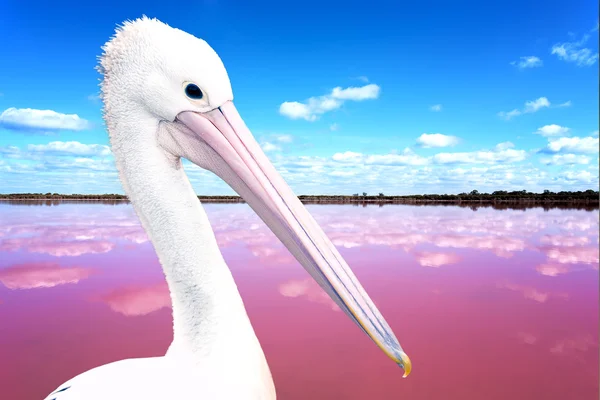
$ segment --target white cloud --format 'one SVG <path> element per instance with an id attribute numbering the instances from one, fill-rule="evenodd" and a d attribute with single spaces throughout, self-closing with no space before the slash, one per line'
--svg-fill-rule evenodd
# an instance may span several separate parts
<path id="1" fill-rule="evenodd" d="M 513 143 L 509 141 L 505 142 L 502 142 L 496 145 L 495 148 L 495 149 L 500 151 L 503 150 L 511 149 L 515 147 Z"/>
<path id="2" fill-rule="evenodd" d="M 437 104 L 430 107 L 430 109 L 431 111 L 438 112 L 442 110 L 442 106 L 441 104 Z"/>
<path id="3" fill-rule="evenodd" d="M 549 153 L 598 153 L 599 139 L 590 136 L 588 137 L 563 137 L 550 141 L 547 146 L 543 151 Z"/>
<path id="4" fill-rule="evenodd" d="M 280 151 L 281 150 L 280 146 L 273 144 L 269 142 L 264 142 L 261 147 L 262 147 L 263 151 L 266 152 Z"/>
<path id="5" fill-rule="evenodd" d="M 549 100 L 545 97 L 541 97 L 537 99 L 532 101 L 529 101 L 525 103 L 525 107 L 523 111 L 525 113 L 532 113 L 536 112 L 542 108 L 548 107 L 551 105 L 550 104 Z"/>
<path id="6" fill-rule="evenodd" d="M 512 111 L 506 112 L 499 112 L 498 115 L 499 116 L 504 119 L 509 120 L 514 117 L 521 115 L 521 111 L 520 111 L 517 109 L 513 109 Z"/>
<path id="7" fill-rule="evenodd" d="M 442 147 L 447 147 L 456 145 L 459 141 L 459 138 L 455 136 L 447 135 L 436 133 L 431 134 L 423 133 L 417 140 L 418 145 L 425 148 Z"/>
<path id="8" fill-rule="evenodd" d="M 282 143 L 290 143 L 293 141 L 293 137 L 291 135 L 281 134 L 279 135 L 274 135 L 274 140 L 279 142 Z"/>
<path id="9" fill-rule="evenodd" d="M 599 132 L 597 129 L 595 132 L 594 130 L 591 134 L 591 136 L 599 136 Z"/>
<path id="10" fill-rule="evenodd" d="M 580 41 L 558 43 L 552 46 L 551 50 L 551 54 L 555 54 L 561 60 L 574 63 L 578 66 L 590 66 L 596 63 L 599 56 L 598 52 L 595 52 L 589 48 L 583 47 L 589 38 L 589 34 L 585 34 Z"/>
<path id="11" fill-rule="evenodd" d="M 408 148 L 403 151 L 402 155 L 400 154 L 371 155 L 365 158 L 365 164 L 376 165 L 398 165 L 419 166 L 426 165 L 430 163 L 430 159 L 418 155 Z"/>
<path id="12" fill-rule="evenodd" d="M 347 177 L 353 176 L 357 174 L 357 171 L 351 170 L 335 170 L 329 173 L 330 176 Z"/>
<path id="13" fill-rule="evenodd" d="M 542 60 L 536 56 L 523 56 L 517 61 L 513 61 L 509 64 L 516 66 L 521 69 L 539 67 L 541 67 L 543 64 Z"/>
<path id="14" fill-rule="evenodd" d="M 590 183 L 594 181 L 597 181 L 597 177 L 593 176 L 589 171 L 581 170 L 569 170 L 561 173 L 560 176 L 568 180 L 578 182 Z"/>
<path id="15" fill-rule="evenodd" d="M 414 166 L 419 165 L 425 165 L 429 163 L 429 159 L 418 155 L 408 148 L 400 154 L 393 153 L 387 154 L 381 154 L 367 155 L 360 153 L 349 151 L 341 153 L 335 153 L 332 157 L 333 160 L 341 163 L 375 165 L 410 165 Z"/>
<path id="16" fill-rule="evenodd" d="M 349 151 L 334 154 L 332 159 L 340 163 L 344 163 L 356 165 L 409 166 L 424 166 L 432 164 L 505 164 L 523 161 L 527 158 L 527 151 L 514 149 L 514 145 L 510 142 L 504 142 L 497 145 L 491 150 L 486 150 L 471 152 L 439 153 L 431 157 L 423 157 L 413 152 L 410 148 L 406 148 L 402 153 L 378 154 L 368 155 L 361 153 Z"/>
<path id="17" fill-rule="evenodd" d="M 279 113 L 283 115 L 288 117 L 292 119 L 305 119 L 308 121 L 315 121 L 317 118 L 316 113 L 322 113 L 326 112 L 321 110 L 315 109 L 311 110 L 308 105 L 297 102 L 285 102 L 280 105 Z"/>
<path id="18" fill-rule="evenodd" d="M 556 154 L 549 158 L 542 158 L 541 161 L 543 164 L 550 165 L 577 165 L 575 164 L 585 165 L 589 164 L 590 158 L 584 155 L 572 154 Z"/>
<path id="19" fill-rule="evenodd" d="M 506 112 L 499 112 L 497 115 L 502 118 L 509 120 L 514 117 L 527 113 L 533 113 L 539 111 L 540 109 L 550 107 L 551 103 L 546 97 L 540 97 L 538 99 L 526 102 L 524 107 L 522 111 L 517 109 L 513 109 L 512 111 Z"/>
<path id="20" fill-rule="evenodd" d="M 439 153 L 433 156 L 433 161 L 438 164 L 485 164 L 506 163 L 510 163 L 522 161 L 528 156 L 525 150 L 516 150 L 511 142 L 505 142 L 497 145 L 493 150 L 485 151 L 466 152 L 454 153 Z"/>
<path id="21" fill-rule="evenodd" d="M 569 99 L 569 101 L 567 101 L 556 106 L 557 107 L 561 108 L 564 107 L 569 107 L 573 104 L 572 103 Z"/>
<path id="22" fill-rule="evenodd" d="M 282 151 L 285 146 L 293 142 L 293 136 L 286 134 L 268 134 L 260 140 L 260 145 L 264 152 L 271 152 Z"/>
<path id="23" fill-rule="evenodd" d="M 12 107 L 7 109 L 0 114 L 0 126 L 8 129 L 19 130 L 45 131 L 68 130 L 80 131 L 90 128 L 90 123 L 86 120 L 81 118 L 75 114 L 64 114 L 49 110 L 40 110 L 28 108 L 24 109 L 19 109 Z"/>
<path id="24" fill-rule="evenodd" d="M 95 103 L 100 102 L 100 95 L 98 94 L 91 94 L 87 96 L 87 98 L 88 100 L 93 102 Z"/>
<path id="25" fill-rule="evenodd" d="M 330 125 L 330 130 L 333 131 L 337 131 L 339 129 L 339 125 L 336 123 L 334 123 Z"/>
<path id="26" fill-rule="evenodd" d="M 475 188 L 481 191 L 508 190 L 582 190 L 598 188 L 597 153 L 585 155 L 590 158 L 588 165 L 583 163 L 585 159 L 566 155 L 577 153 L 565 150 L 539 155 L 535 158 L 547 158 L 550 164 L 528 162 L 527 156 L 534 152 L 519 149 L 509 142 L 490 148 L 476 148 L 467 152 L 454 153 L 448 148 L 435 151 L 446 151 L 434 156 L 422 156 L 418 148 L 393 151 L 378 154 L 356 148 L 349 152 L 331 153 L 327 156 L 297 156 L 283 152 L 268 153 L 277 169 L 297 194 L 333 194 L 358 192 L 396 194 L 469 192 Z M 46 191 L 68 193 L 122 193 L 114 162 L 110 156 L 103 156 L 109 149 L 104 145 L 86 145 L 76 142 L 75 146 L 62 143 L 56 144 L 32 145 L 41 147 L 13 146 L 0 147 L 0 181 L 6 192 Z M 187 174 L 198 194 L 234 194 L 232 189 L 212 174 L 184 161 Z M 266 134 L 259 141 L 263 146 L 267 142 L 284 150 L 298 138 L 288 135 Z M 569 174 L 560 174 L 568 168 L 548 167 L 552 164 L 568 165 Z"/>
<path id="27" fill-rule="evenodd" d="M 35 145 L 31 144 L 27 146 L 27 149 L 32 152 L 57 154 L 79 156 L 107 156 L 112 154 L 109 147 L 105 145 L 93 144 L 85 144 L 75 141 L 63 142 L 59 141 L 55 141 L 47 144 L 39 145 Z"/>
<path id="28" fill-rule="evenodd" d="M 292 119 L 304 119 L 308 121 L 313 121 L 317 120 L 319 116 L 327 112 L 340 108 L 345 101 L 360 101 L 378 98 L 380 90 L 379 86 L 375 84 L 369 84 L 361 87 L 350 87 L 346 88 L 336 87 L 327 95 L 309 98 L 306 102 L 285 102 L 281 104 L 279 110 L 280 114 Z"/>
<path id="29" fill-rule="evenodd" d="M 362 153 L 360 153 L 349 151 L 345 151 L 347 152 L 339 153 L 335 153 L 332 157 L 333 160 L 340 162 L 362 162 L 363 158 L 363 157 Z"/>
<path id="30" fill-rule="evenodd" d="M 1 146 L 0 149 L 0 154 L 1 154 L 6 158 L 20 158 L 22 154 L 20 148 L 16 146 Z"/>
<path id="31" fill-rule="evenodd" d="M 549 124 L 551 125 L 546 125 L 542 127 L 538 128 L 539 129 L 533 133 L 538 134 L 547 137 L 552 137 L 563 136 L 568 135 L 570 129 L 556 124 Z"/>
<path id="32" fill-rule="evenodd" d="M 413 166 L 426 165 L 430 162 L 430 158 L 423 157 L 418 155 L 408 148 L 407 148 L 400 154 L 395 153 L 385 154 L 377 154 L 369 155 L 355 152 L 347 151 L 343 153 L 336 153 L 331 157 L 334 161 L 356 165 L 376 165 L 399 166 L 408 165 Z"/>
<path id="33" fill-rule="evenodd" d="M 380 90 L 379 86 L 375 84 L 370 84 L 360 87 L 350 87 L 343 89 L 339 87 L 334 88 L 330 96 L 336 99 L 345 100 L 360 101 L 370 99 L 374 99 L 378 98 Z"/>

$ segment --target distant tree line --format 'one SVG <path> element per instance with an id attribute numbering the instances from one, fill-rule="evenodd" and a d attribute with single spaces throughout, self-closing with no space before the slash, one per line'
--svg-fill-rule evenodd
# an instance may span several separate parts
<path id="1" fill-rule="evenodd" d="M 0 194 L 0 199 L 7 199 L 34 200 L 41 199 L 58 200 L 62 199 L 69 200 L 127 200 L 127 196 L 119 194 L 60 194 L 47 192 L 49 193 L 22 193 Z"/>
<path id="2" fill-rule="evenodd" d="M 402 204 L 413 207 L 456 207 L 469 208 L 475 211 L 481 208 L 490 208 L 498 210 L 504 210 L 508 209 L 517 210 L 524 210 L 536 208 L 541 208 L 545 210 L 556 209 L 573 209 L 589 211 L 597 210 L 600 208 L 598 202 L 581 200 L 565 201 L 548 201 L 544 202 L 527 200 L 523 201 L 466 201 L 462 202 L 448 201 L 364 201 L 361 202 L 357 201 L 350 202 L 342 201 L 316 201 L 305 199 L 301 201 L 305 204 L 326 205 L 337 204 L 335 205 L 346 204 L 355 207 L 382 207 Z M 99 204 L 115 206 L 127 204 L 128 200 L 105 200 L 97 199 L 91 200 L 69 199 L 47 199 L 13 200 L 0 199 L 2 203 L 19 206 L 61 206 L 67 204 L 75 204 L 89 202 Z M 240 203 L 244 202 L 239 197 L 231 201 L 210 198 L 206 200 L 202 200 L 203 204 L 218 203 Z"/>
<path id="3" fill-rule="evenodd" d="M 121 201 L 125 201 L 129 199 L 126 195 L 118 194 L 71 194 L 45 193 L 14 193 L 12 194 L 0 194 L 0 200 L 107 200 L 112 201 L 116 200 Z M 214 199 L 224 201 L 240 201 L 240 196 L 197 196 L 201 200 Z"/>
<path id="4" fill-rule="evenodd" d="M 490 193 L 486 193 L 473 190 L 469 193 L 449 194 L 396 195 L 387 196 L 382 193 L 375 195 L 368 195 L 365 191 L 360 196 L 357 192 L 351 196 L 347 195 L 299 195 L 299 199 L 304 202 L 339 202 L 343 203 L 354 202 L 380 202 L 391 203 L 395 202 L 402 203 L 429 202 L 448 202 L 459 203 L 465 201 L 489 202 L 508 201 L 562 202 L 584 201 L 594 203 L 599 201 L 599 192 L 590 189 L 583 191 L 565 191 L 553 192 L 545 189 L 542 193 L 529 192 L 525 190 L 517 191 L 505 191 L 501 190 Z M 128 200 L 127 196 L 119 194 L 61 194 L 47 192 L 49 193 L 22 193 L 0 194 L 0 200 Z M 239 196 L 197 196 L 202 201 L 229 202 L 244 202 Z"/>
<path id="5" fill-rule="evenodd" d="M 389 200 L 399 199 L 408 200 L 441 201 L 469 201 L 473 200 L 477 201 L 484 200 L 509 200 L 522 199 L 562 201 L 575 200 L 594 200 L 598 201 L 600 192 L 589 189 L 584 191 L 565 191 L 553 192 L 549 190 L 545 190 L 541 193 L 529 192 L 525 190 L 515 191 L 508 191 L 500 190 L 489 193 L 481 192 L 474 190 L 468 193 L 464 192 L 457 194 L 433 194 L 411 195 L 395 195 L 387 196 L 383 193 L 368 196 L 364 191 L 361 197 L 357 192 L 350 197 L 355 199 L 372 200 L 382 199 Z M 317 199 L 330 197 L 334 198 L 351 196 L 303 195 L 298 198 L 313 198 Z"/>

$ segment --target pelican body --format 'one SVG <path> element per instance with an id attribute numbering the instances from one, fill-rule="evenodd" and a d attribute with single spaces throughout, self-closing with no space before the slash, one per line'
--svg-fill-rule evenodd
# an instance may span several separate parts
<path id="1" fill-rule="evenodd" d="M 116 361 L 84 372 L 61 385 L 45 398 L 59 400 L 166 400 L 270 400 L 276 398 L 274 383 L 263 351 L 246 312 L 240 293 L 219 249 L 208 219 L 183 169 L 182 157 L 216 174 L 241 196 L 344 312 L 393 360 L 404 369 L 404 377 L 410 372 L 411 364 L 390 328 L 337 250 L 269 161 L 236 110 L 228 74 L 219 56 L 206 42 L 154 19 L 144 17 L 123 24 L 105 45 L 98 69 L 103 76 L 101 87 L 105 123 L 122 185 L 158 255 L 171 295 L 173 311 L 173 341 L 164 356 Z"/>

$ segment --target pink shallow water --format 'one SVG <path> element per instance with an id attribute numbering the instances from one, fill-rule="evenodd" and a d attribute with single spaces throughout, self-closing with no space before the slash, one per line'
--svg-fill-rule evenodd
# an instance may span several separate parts
<path id="1" fill-rule="evenodd" d="M 327 297 L 246 204 L 205 205 L 225 257 L 237 281 L 251 319 L 267 356 L 280 399 L 579 399 L 598 399 L 598 300 L 598 211 L 548 209 L 503 210 L 450 207 L 308 205 L 309 209 L 348 262 L 390 324 L 413 362 L 413 372 L 408 379 Z M 129 205 L 65 204 L 53 206 L 0 205 L 0 375 L 1 399 L 41 399 L 61 383 L 90 368 L 124 358 L 163 355 L 172 339 L 170 300 L 157 258 Z"/>

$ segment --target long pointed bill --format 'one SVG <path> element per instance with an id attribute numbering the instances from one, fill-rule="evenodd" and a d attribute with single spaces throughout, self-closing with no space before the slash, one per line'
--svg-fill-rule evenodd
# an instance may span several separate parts
<path id="1" fill-rule="evenodd" d="M 187 148 L 186 153 L 193 154 L 194 141 L 201 141 L 213 149 L 226 165 L 214 166 L 214 171 L 242 196 L 310 274 L 338 305 L 387 355 L 404 369 L 404 378 L 411 372 L 411 363 L 391 329 L 335 247 L 269 161 L 239 115 L 232 102 L 228 101 L 222 106 L 207 113 L 183 112 L 176 118 L 189 129 L 181 129 L 184 137 L 179 142 Z"/>

